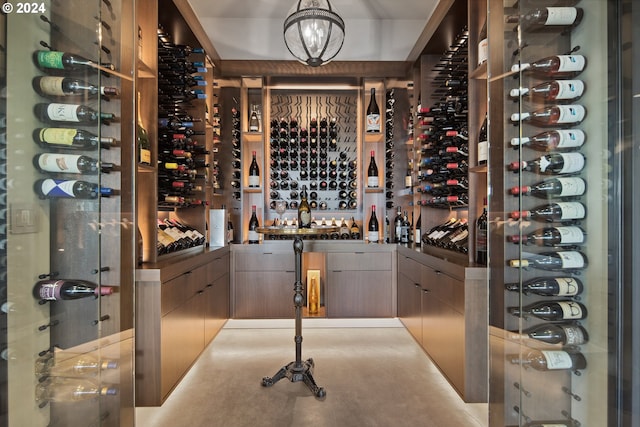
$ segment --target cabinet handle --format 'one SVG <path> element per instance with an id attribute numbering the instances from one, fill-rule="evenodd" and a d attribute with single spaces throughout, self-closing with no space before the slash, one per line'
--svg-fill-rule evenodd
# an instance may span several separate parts
<path id="1" fill-rule="evenodd" d="M 414 283 L 414 286 L 418 288 L 422 286 L 421 285 L 417 283 Z"/>
<path id="2" fill-rule="evenodd" d="M 332 270 L 332 272 L 337 273 L 339 273 L 343 271 L 341 270 Z"/>
<path id="3" fill-rule="evenodd" d="M 209 283 L 211 284 L 208 284 L 207 283 L 206 288 L 209 288 L 213 286 L 213 284 Z"/>
<path id="4" fill-rule="evenodd" d="M 295 273 L 295 270 L 286 270 L 285 273 Z"/>
<path id="5" fill-rule="evenodd" d="M 439 275 L 443 273 L 439 270 L 434 270 L 435 274 Z"/>
<path id="6" fill-rule="evenodd" d="M 273 255 L 273 252 L 263 252 L 263 255 Z"/>
<path id="7" fill-rule="evenodd" d="M 201 290 L 197 291 L 197 294 L 199 295 L 204 293 L 204 290 Z"/>
<path id="8" fill-rule="evenodd" d="M 356 251 L 355 254 L 360 255 L 365 253 L 363 252 Z"/>
<path id="9" fill-rule="evenodd" d="M 188 271 L 182 274 L 186 275 L 191 275 L 192 273 L 192 271 Z"/>
<path id="10" fill-rule="evenodd" d="M 423 292 L 425 293 L 429 293 L 432 292 L 428 289 L 423 289 Z"/>

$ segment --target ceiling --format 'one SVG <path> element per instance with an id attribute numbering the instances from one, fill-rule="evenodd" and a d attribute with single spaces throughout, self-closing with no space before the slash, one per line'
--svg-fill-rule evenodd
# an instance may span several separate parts
<path id="1" fill-rule="evenodd" d="M 334 61 L 406 61 L 440 0 L 331 0 L 331 4 L 345 21 L 345 41 L 342 49 Z M 221 60 L 290 60 L 294 59 L 285 46 L 283 38 L 283 23 L 296 0 L 189 0 L 190 5 L 216 50 Z"/>

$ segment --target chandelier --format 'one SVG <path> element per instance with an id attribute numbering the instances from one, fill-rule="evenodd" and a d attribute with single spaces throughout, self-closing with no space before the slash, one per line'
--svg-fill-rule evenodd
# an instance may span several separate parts
<path id="1" fill-rule="evenodd" d="M 316 67 L 331 61 L 339 52 L 344 42 L 345 30 L 344 22 L 331 5 L 329 0 L 297 0 L 289 12 L 288 16 L 284 22 L 284 38 L 286 46 L 293 56 L 303 63 Z"/>

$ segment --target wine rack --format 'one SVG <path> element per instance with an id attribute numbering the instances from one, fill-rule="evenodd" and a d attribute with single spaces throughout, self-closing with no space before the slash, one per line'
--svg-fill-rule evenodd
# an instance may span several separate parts
<path id="1" fill-rule="evenodd" d="M 607 240 L 600 225 L 606 220 L 606 203 L 601 200 L 600 182 L 609 179 L 598 161 L 607 137 L 602 134 L 607 114 L 599 112 L 596 99 L 606 97 L 607 89 L 587 58 L 597 36 L 586 34 L 604 25 L 599 16 L 607 13 L 593 2 L 581 2 L 577 6 L 549 7 L 523 2 L 504 7 L 503 2 L 489 1 L 489 9 L 505 11 L 502 16 L 489 15 L 489 58 L 487 72 L 489 99 L 503 101 L 490 104 L 488 115 L 489 177 L 492 187 L 489 214 L 490 234 L 490 269 L 492 345 L 490 350 L 493 363 L 504 365 L 503 372 L 492 381 L 504 399 L 503 412 L 498 411 L 494 425 L 507 425 L 552 419 L 570 425 L 606 425 L 606 405 L 600 403 L 603 397 L 593 391 L 596 384 L 606 382 L 607 360 L 606 316 L 598 307 L 607 303 L 596 296 L 608 288 L 600 279 L 606 270 L 606 251 L 591 243 Z M 564 15 L 559 21 L 538 18 L 548 13 Z M 492 51 L 493 41 L 503 35 L 503 41 L 496 41 L 498 51 Z"/>

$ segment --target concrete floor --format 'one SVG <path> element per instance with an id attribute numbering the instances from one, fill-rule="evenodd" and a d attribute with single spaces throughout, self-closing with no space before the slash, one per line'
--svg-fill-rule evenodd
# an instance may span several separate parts
<path id="1" fill-rule="evenodd" d="M 161 407 L 136 409 L 136 426 L 141 427 L 243 427 L 331 426 L 336 427 L 487 427 L 487 404 L 465 404 L 410 335 L 395 318 L 381 323 L 362 321 L 332 321 L 328 319 L 304 319 L 302 354 L 304 360 L 311 357 L 315 362 L 314 380 L 328 392 L 324 401 L 318 400 L 302 382 L 293 383 L 285 378 L 269 388 L 261 387 L 261 377 L 274 375 L 278 369 L 295 359 L 294 329 L 292 321 L 260 321 L 256 322 L 230 321 L 209 346 L 167 400 Z"/>

